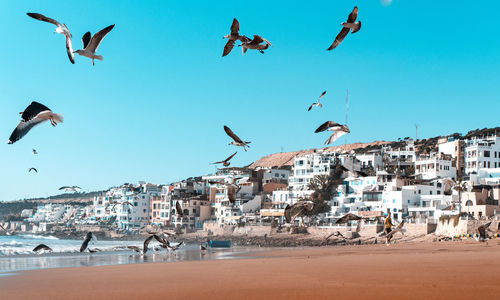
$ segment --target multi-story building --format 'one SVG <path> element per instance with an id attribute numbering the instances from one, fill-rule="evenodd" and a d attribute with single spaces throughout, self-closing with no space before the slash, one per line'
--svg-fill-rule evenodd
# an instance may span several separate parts
<path id="1" fill-rule="evenodd" d="M 418 157 L 415 162 L 415 174 L 417 178 L 423 179 L 446 178 L 456 179 L 457 175 L 456 169 L 454 165 L 454 161 L 450 155 L 446 155 L 432 155 L 428 157 Z"/>
<path id="2" fill-rule="evenodd" d="M 489 169 L 500 168 L 500 137 L 496 136 L 482 139 L 478 138 L 474 138 L 466 141 L 465 146 L 465 174 L 468 175 L 475 174 L 479 174 L 481 169 Z"/>
<path id="3" fill-rule="evenodd" d="M 465 141 L 452 137 L 448 137 L 438 142 L 438 154 L 446 154 L 451 156 L 455 162 L 454 166 L 456 167 L 457 173 L 457 178 L 462 178 L 464 174 L 465 170 Z"/>

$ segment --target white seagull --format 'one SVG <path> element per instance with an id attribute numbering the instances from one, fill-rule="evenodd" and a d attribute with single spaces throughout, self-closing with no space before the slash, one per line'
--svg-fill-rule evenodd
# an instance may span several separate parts
<path id="1" fill-rule="evenodd" d="M 248 144 L 252 142 L 245 141 L 245 142 L 240 139 L 229 127 L 225 126 L 224 127 L 224 131 L 225 131 L 227 135 L 233 139 L 233 141 L 228 144 L 231 145 L 239 146 L 243 147 L 244 151 L 248 151 L 246 149 L 246 147 L 250 147 Z"/>
<path id="2" fill-rule="evenodd" d="M 21 121 L 14 130 L 11 135 L 9 139 L 8 144 L 12 144 L 19 140 L 24 136 L 35 126 L 48 120 L 50 120 L 52 126 L 56 126 L 58 123 L 63 123 L 63 118 L 61 115 L 52 113 L 52 111 L 47 107 L 37 102 L 33 101 L 21 114 Z"/>
<path id="3" fill-rule="evenodd" d="M 326 140 L 324 144 L 327 145 L 332 143 L 340 137 L 345 134 L 350 133 L 349 129 L 346 125 L 342 125 L 335 122 L 329 121 L 328 121 L 319 126 L 315 131 L 315 133 L 321 132 L 326 130 L 331 131 L 333 132 L 330 137 Z"/>
<path id="4" fill-rule="evenodd" d="M 308 109 L 309 112 L 314 106 L 319 107 L 321 108 L 322 106 L 321 102 L 320 104 L 320 100 L 326 93 L 326 91 L 324 91 L 319 97 L 317 102 L 311 104 L 309 108 Z"/>
<path id="5" fill-rule="evenodd" d="M 83 46 L 84 50 L 77 50 L 73 52 L 85 57 L 92 58 L 92 63 L 94 66 L 94 59 L 103 61 L 103 56 L 95 54 L 99 45 L 104 37 L 112 30 L 115 25 L 113 24 L 101 30 L 95 34 L 91 38 L 91 33 L 89 32 L 85 33 L 82 38 Z"/>
<path id="6" fill-rule="evenodd" d="M 76 192 L 81 189 L 80 187 L 76 186 L 63 186 L 59 188 L 59 190 L 63 190 L 67 192 Z"/>
<path id="7" fill-rule="evenodd" d="M 75 63 L 71 40 L 72 36 L 67 27 L 65 24 L 62 24 L 55 20 L 38 13 L 27 13 L 27 15 L 35 19 L 53 24 L 56 26 L 55 33 L 63 34 L 65 36 L 66 42 L 66 49 L 68 57 L 71 63 L 73 64 Z"/>
<path id="8" fill-rule="evenodd" d="M 327 50 L 331 50 L 335 48 L 340 44 L 350 31 L 352 32 L 350 33 L 355 33 L 360 30 L 361 26 L 361 22 L 359 21 L 355 22 L 358 12 L 358 8 L 359 7 L 355 6 L 352 11 L 349 15 L 347 21 L 340 24 L 344 27 L 336 37 L 334 41 L 331 45 Z"/>
<path id="9" fill-rule="evenodd" d="M 244 54 L 247 50 L 248 49 L 253 49 L 257 50 L 261 53 L 264 54 L 264 50 L 268 49 L 269 46 L 272 46 L 272 44 L 264 38 L 260 36 L 256 35 L 253 35 L 253 39 L 251 39 L 245 36 L 241 36 L 240 39 L 242 43 L 238 46 L 242 46 L 242 54 Z M 260 44 L 263 43 L 265 44 Z"/>

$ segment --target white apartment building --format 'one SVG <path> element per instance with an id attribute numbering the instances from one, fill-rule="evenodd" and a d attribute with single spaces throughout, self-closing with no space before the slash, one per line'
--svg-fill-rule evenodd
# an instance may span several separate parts
<path id="1" fill-rule="evenodd" d="M 415 157 L 415 152 L 414 141 L 411 139 L 406 142 L 404 147 L 398 148 L 393 148 L 390 146 L 386 146 L 382 147 L 382 153 L 388 156 L 391 160 L 407 161 L 411 162 L 415 161 L 416 155 Z"/>
<path id="2" fill-rule="evenodd" d="M 466 141 L 465 154 L 465 174 L 469 175 L 474 174 L 478 174 L 481 169 L 491 169 L 500 168 L 500 137 L 494 137 L 482 139 L 476 138 Z"/>
<path id="3" fill-rule="evenodd" d="M 360 165 L 361 169 L 369 168 L 373 168 L 374 170 L 378 170 L 382 169 L 383 165 L 383 161 L 382 156 L 379 150 L 375 150 L 377 151 L 371 151 L 367 153 L 360 154 L 356 154 L 356 159 L 360 161 Z"/>
<path id="4" fill-rule="evenodd" d="M 419 157 L 415 162 L 415 174 L 418 178 L 423 179 L 446 178 L 456 179 L 457 175 L 456 167 L 453 165 L 453 161 L 448 159 L 442 158 L 439 156 L 434 156 L 432 157 Z"/>

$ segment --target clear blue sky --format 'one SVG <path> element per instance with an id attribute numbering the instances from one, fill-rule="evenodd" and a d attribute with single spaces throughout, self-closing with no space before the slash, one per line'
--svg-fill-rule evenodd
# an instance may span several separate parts
<path id="1" fill-rule="evenodd" d="M 2 43 L 0 75 L 0 129 L 0 201 L 56 194 L 61 185 L 78 185 L 87 190 L 103 189 L 126 182 L 141 180 L 157 183 L 165 183 L 214 171 L 214 166 L 209 163 L 226 157 L 235 151 L 221 127 L 228 124 L 242 139 L 253 141 L 249 152 L 240 151 L 232 162 L 235 166 L 248 164 L 264 155 L 277 152 L 321 147 L 327 135 L 312 133 L 317 126 L 327 120 L 344 122 L 345 89 L 350 90 L 349 142 L 395 139 L 414 135 L 414 124 L 419 123 L 419 138 L 498 125 L 500 106 L 498 91 L 500 84 L 500 25 L 498 1 L 421 1 L 395 0 L 387 6 L 376 0 L 345 1 L 245 1 L 79 1 L 0 1 Z M 81 48 L 80 37 L 87 31 L 95 32 L 111 24 L 117 24 L 97 50 L 105 59 L 93 68 L 89 59 L 78 56 L 73 66 L 66 57 L 63 36 L 52 33 L 54 26 L 27 17 L 25 12 L 39 12 L 65 23 L 73 34 L 73 48 Z M 20 120 L 19 113 L 33 100 L 39 101 L 65 117 L 65 122 L 53 129 L 48 122 L 36 128 L 14 145 L 7 145 L 8 136 Z M 221 58 L 224 41 L 221 37 L 228 33 L 233 16 L 240 21 L 240 33 L 247 35 L 260 34 L 274 45 L 264 55 L 250 50 L 243 57 L 238 46 L 227 57 Z M 325 51 L 341 28 L 339 24 L 344 21 L 355 4 L 359 6 L 359 18 L 363 25 L 360 32 L 348 36 L 338 48 L 330 52 Z M 323 109 L 306 112 L 307 107 L 323 90 L 327 90 Z M 28 173 L 29 167 L 37 167 L 39 174 Z M 32 147 L 39 151 L 38 157 L 31 154 Z"/>

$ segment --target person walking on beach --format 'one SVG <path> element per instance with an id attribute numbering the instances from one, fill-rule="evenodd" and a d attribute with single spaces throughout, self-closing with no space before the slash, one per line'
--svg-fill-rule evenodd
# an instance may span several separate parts
<path id="1" fill-rule="evenodd" d="M 391 218 L 390 213 L 388 213 L 386 218 L 384 222 L 384 228 L 386 235 L 386 245 L 389 245 L 390 239 L 391 241 L 392 236 L 388 236 L 388 235 L 392 230 L 392 226 L 393 226 Z"/>

